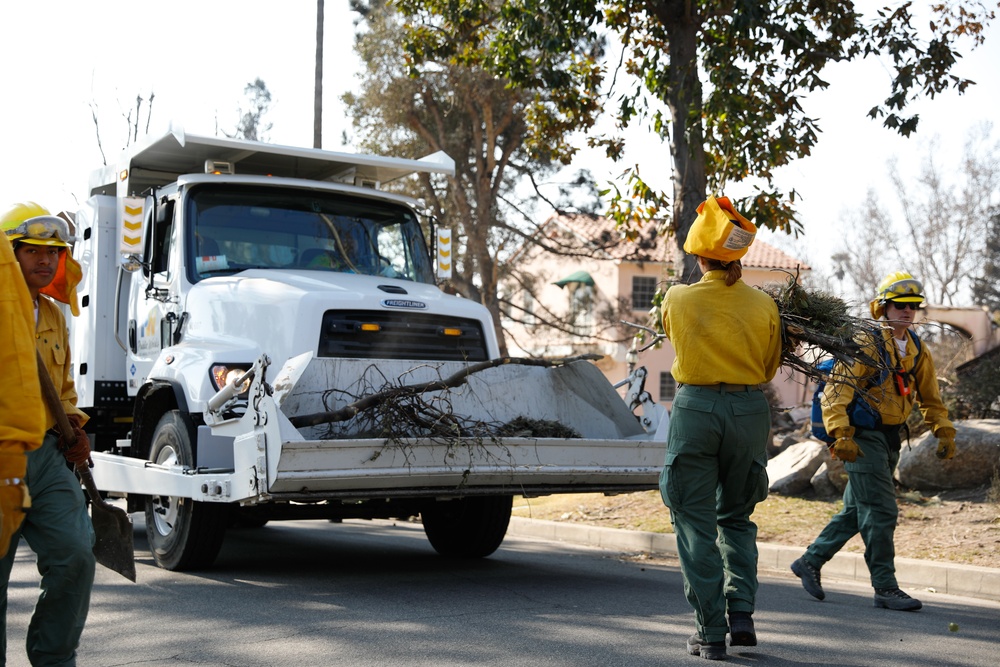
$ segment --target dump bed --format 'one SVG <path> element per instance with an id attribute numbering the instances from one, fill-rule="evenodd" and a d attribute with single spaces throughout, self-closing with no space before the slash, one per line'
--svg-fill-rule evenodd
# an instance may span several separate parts
<path id="1" fill-rule="evenodd" d="M 203 454 L 201 470 L 166 470 L 157 477 L 151 463 L 104 456 L 94 471 L 103 490 L 193 497 L 199 500 L 262 502 L 278 500 L 307 500 L 458 495 L 542 495 L 551 493 L 596 491 L 621 492 L 655 488 L 665 445 L 648 435 L 595 365 L 585 361 L 553 367 L 502 365 L 474 373 L 461 386 L 420 393 L 419 402 L 447 410 L 456 425 L 454 437 L 420 427 L 420 420 L 388 423 L 385 415 L 414 409 L 398 397 L 399 388 L 455 376 L 465 365 L 456 361 L 414 365 L 403 361 L 302 358 L 289 363 L 271 386 L 255 377 L 247 403 L 230 402 L 213 413 L 219 421 L 210 427 L 215 438 L 200 438 Z M 345 420 L 295 428 L 292 423 L 334 413 L 369 396 L 395 394 L 380 407 Z M 555 428 L 561 437 L 544 436 Z"/>

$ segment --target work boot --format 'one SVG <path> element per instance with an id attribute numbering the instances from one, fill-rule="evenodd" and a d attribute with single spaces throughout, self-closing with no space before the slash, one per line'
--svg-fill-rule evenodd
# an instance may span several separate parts
<path id="1" fill-rule="evenodd" d="M 688 638 L 687 643 L 687 649 L 689 654 L 694 655 L 700 655 L 700 657 L 711 660 L 724 660 L 726 657 L 726 650 L 725 641 L 706 642 L 697 633 Z"/>
<path id="2" fill-rule="evenodd" d="M 757 646 L 757 641 L 754 625 L 750 612 L 731 612 L 729 615 L 730 637 L 730 646 Z"/>
<path id="3" fill-rule="evenodd" d="M 875 588 L 874 605 L 877 608 L 884 608 L 894 610 L 913 611 L 921 609 L 922 603 L 918 600 L 911 597 L 898 588 Z"/>
<path id="4" fill-rule="evenodd" d="M 809 594 L 817 599 L 822 600 L 826 597 L 820 582 L 820 570 L 812 565 L 802 557 L 792 562 L 791 569 L 794 574 L 799 577 L 804 588 Z"/>

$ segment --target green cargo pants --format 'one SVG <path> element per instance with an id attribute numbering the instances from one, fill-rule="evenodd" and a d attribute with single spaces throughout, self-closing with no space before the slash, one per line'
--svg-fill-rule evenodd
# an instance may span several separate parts
<path id="1" fill-rule="evenodd" d="M 843 508 L 831 520 L 807 549 L 804 558 L 818 570 L 837 553 L 847 541 L 860 532 L 865 546 L 865 558 L 874 588 L 898 588 L 894 566 L 894 533 L 897 523 L 898 513 L 892 475 L 901 454 L 897 443 L 894 447 L 885 433 L 876 430 L 858 429 L 854 438 L 864 456 L 851 463 L 844 463 L 849 478 L 843 497 Z"/>
<path id="2" fill-rule="evenodd" d="M 95 570 L 95 560 L 92 550 L 95 538 L 80 484 L 56 446 L 56 437 L 50 433 L 46 435 L 42 446 L 27 455 L 27 480 L 32 502 L 20 531 L 13 536 L 9 552 L 0 562 L 0 619 L 2 623 L 0 665 L 6 664 L 7 635 L 6 631 L 7 597 L 9 581 L 19 538 L 21 534 L 37 556 L 37 567 L 41 577 L 40 592 L 28 630 L 26 644 L 28 658 L 32 666 L 72 666 L 76 664 L 76 651 L 86 620 Z"/>
<path id="3" fill-rule="evenodd" d="M 695 611 L 697 632 L 705 641 L 723 641 L 728 631 L 726 612 L 753 612 L 758 585 L 757 566 L 756 526 L 749 518 L 757 503 L 765 499 L 768 491 L 766 444 L 770 428 L 770 409 L 763 392 L 756 390 L 727 393 L 708 387 L 685 385 L 680 387 L 673 403 L 665 464 L 660 477 L 660 494 L 670 513 L 675 532 L 686 597 Z"/>

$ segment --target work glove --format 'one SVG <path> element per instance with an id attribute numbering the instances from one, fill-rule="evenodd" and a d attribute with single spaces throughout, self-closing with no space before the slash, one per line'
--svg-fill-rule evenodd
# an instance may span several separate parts
<path id="1" fill-rule="evenodd" d="M 90 456 L 91 452 L 89 436 L 83 429 L 79 415 L 69 415 L 68 418 L 73 428 L 73 435 L 69 438 L 64 438 L 61 443 L 61 447 L 64 458 L 75 467 L 86 466 L 93 467 L 93 463 Z"/>
<path id="2" fill-rule="evenodd" d="M 956 450 L 956 446 L 954 437 L 942 437 L 938 439 L 938 445 L 936 453 L 937 458 L 944 460 L 950 459 L 954 457 Z"/>
<path id="3" fill-rule="evenodd" d="M 831 455 L 835 458 L 845 462 L 854 462 L 860 456 L 865 456 L 853 438 L 843 437 L 836 440 L 830 447 Z"/>
<path id="4" fill-rule="evenodd" d="M 25 480 L 26 467 L 27 461 L 24 453 L 5 453 L 0 455 L 0 558 L 6 555 L 11 545 L 12 537 L 20 527 L 25 517 L 24 511 L 31 505 L 29 492 Z"/>

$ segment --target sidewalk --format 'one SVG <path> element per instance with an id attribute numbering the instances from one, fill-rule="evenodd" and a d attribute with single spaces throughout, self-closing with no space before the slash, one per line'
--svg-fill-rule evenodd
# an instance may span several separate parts
<path id="1" fill-rule="evenodd" d="M 511 517 L 507 535 L 518 537 L 530 537 L 553 541 L 562 541 L 610 550 L 668 554 L 676 556 L 677 552 L 675 535 L 666 533 L 656 533 L 590 526 L 584 524 Z M 904 558 L 896 558 L 895 563 L 898 582 L 904 588 L 931 589 L 935 592 L 1000 601 L 1000 569 Z M 862 554 L 852 553 L 839 553 L 821 569 L 824 580 L 837 579 L 869 583 L 869 573 Z M 792 577 L 789 567 L 791 562 L 802 555 L 804 548 L 758 542 L 759 569 L 783 572 Z"/>

